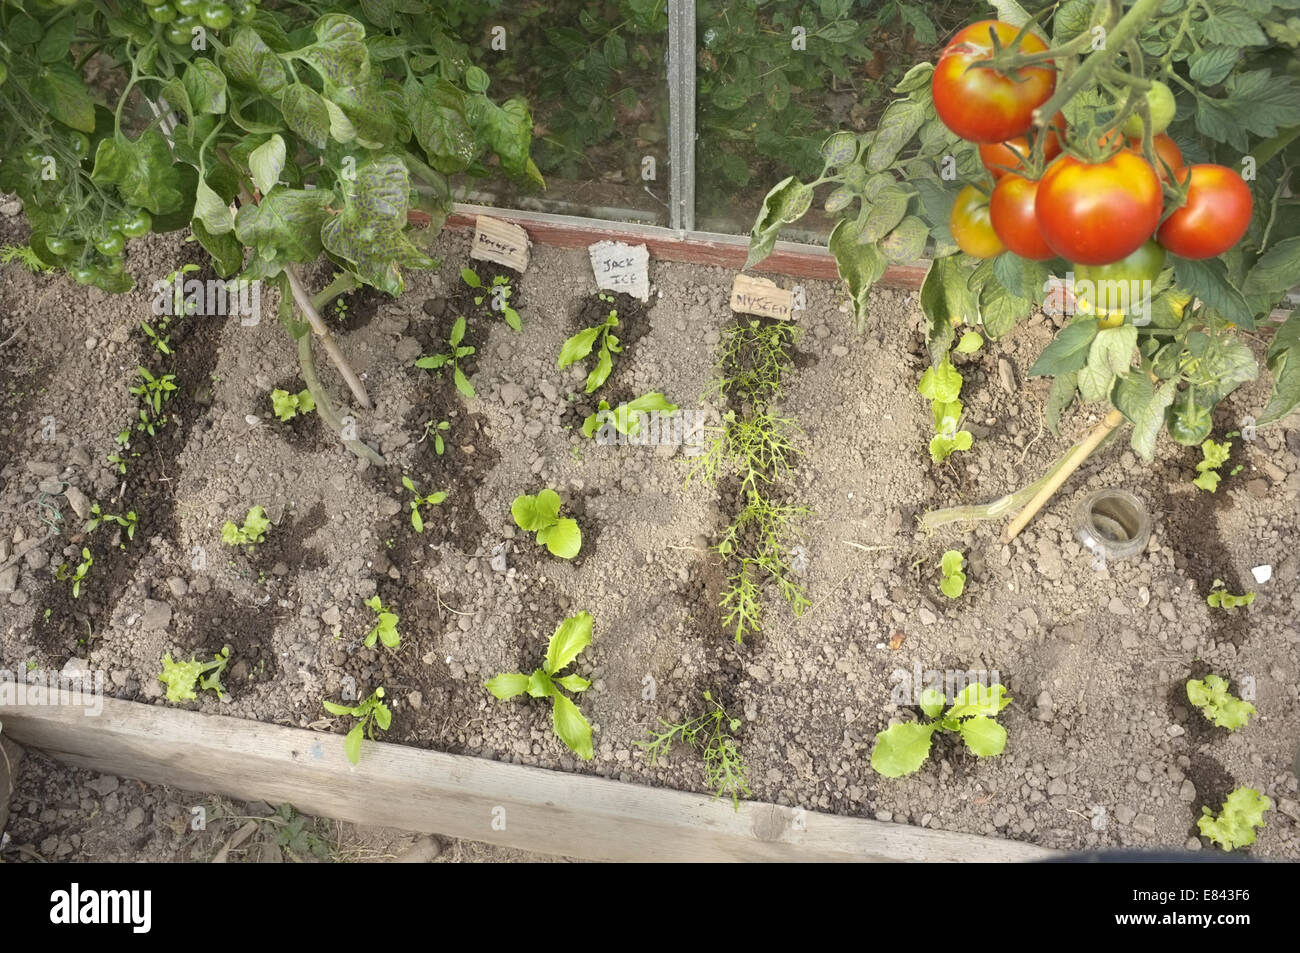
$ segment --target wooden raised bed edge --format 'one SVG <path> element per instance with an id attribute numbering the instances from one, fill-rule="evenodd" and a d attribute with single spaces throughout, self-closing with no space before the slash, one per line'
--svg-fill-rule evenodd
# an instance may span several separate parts
<path id="1" fill-rule="evenodd" d="M 602 861 L 849 861 L 1022 862 L 1056 856 L 1045 848 L 968 834 L 810 812 L 759 802 L 744 802 L 736 813 L 728 801 L 675 791 L 367 740 L 356 768 L 347 763 L 342 736 L 103 697 L 102 713 L 90 717 L 86 705 L 0 704 L 4 733 L 63 762 L 113 775 L 239 799 L 291 804 L 301 812 L 351 822 L 475 840 L 530 851 Z"/>

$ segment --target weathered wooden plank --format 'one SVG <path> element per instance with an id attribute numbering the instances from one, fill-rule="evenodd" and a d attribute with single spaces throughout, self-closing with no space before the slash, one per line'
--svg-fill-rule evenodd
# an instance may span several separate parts
<path id="1" fill-rule="evenodd" d="M 0 835 L 5 829 L 9 814 L 12 796 L 17 782 L 17 774 L 23 751 L 18 745 L 0 734 Z"/>
<path id="2" fill-rule="evenodd" d="M 0 706 L 7 734 L 68 763 L 118 775 L 241 799 L 290 803 L 303 812 L 353 822 L 447 835 L 551 854 L 608 861 L 1025 861 L 1050 856 L 1051 852 L 1033 846 L 970 835 L 802 811 L 763 803 L 746 803 L 735 813 L 729 803 L 682 792 L 367 741 L 355 769 L 346 760 L 341 736 L 105 698 L 101 715 L 87 718 L 85 706 Z"/>
<path id="3" fill-rule="evenodd" d="M 739 271 L 744 267 L 748 252 L 748 239 L 743 236 L 712 235 L 708 238 L 682 237 L 671 230 L 660 227 L 615 222 L 591 224 L 568 217 L 493 209 L 489 213 L 499 219 L 517 224 L 526 230 L 533 242 L 567 248 L 585 248 L 594 242 L 605 240 L 647 245 L 655 259 L 718 266 Z M 838 276 L 835 261 L 824 246 L 779 242 L 772 254 L 752 271 L 813 279 L 836 280 Z M 923 260 L 913 264 L 888 266 L 879 283 L 882 287 L 920 288 L 929 264 Z M 445 222 L 448 228 L 473 228 L 478 207 L 461 207 Z"/>

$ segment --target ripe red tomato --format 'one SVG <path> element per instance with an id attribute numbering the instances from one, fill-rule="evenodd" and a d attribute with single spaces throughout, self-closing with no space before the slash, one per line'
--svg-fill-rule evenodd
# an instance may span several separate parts
<path id="1" fill-rule="evenodd" d="M 991 59 L 993 51 L 989 29 L 995 32 L 1001 45 L 1008 46 L 1018 33 L 1018 28 L 1000 21 L 984 20 L 971 25 L 956 34 L 940 56 L 932 77 L 933 102 L 939 117 L 950 130 L 965 139 L 980 143 L 1001 143 L 1027 133 L 1031 127 L 1033 111 L 1049 99 L 1055 88 L 1055 71 L 1048 66 L 1032 66 L 1017 70 L 1015 76 L 1004 75 L 990 68 L 970 68 L 973 64 Z M 1019 48 L 1024 53 L 1042 52 L 1047 47 L 1036 35 L 1027 33 Z"/>
<path id="2" fill-rule="evenodd" d="M 1023 171 L 1023 158 L 1029 155 L 1033 147 L 1035 137 L 1032 134 L 1028 136 L 1019 136 L 1005 142 L 980 144 L 978 148 L 980 158 L 984 166 L 996 180 L 1007 174 L 1008 169 L 1018 173 Z M 1059 112 L 1046 132 L 1047 138 L 1044 144 L 1044 159 L 1049 162 L 1062 152 L 1062 141 L 1065 131 L 1065 117 Z"/>
<path id="3" fill-rule="evenodd" d="M 1253 202 L 1250 190 L 1237 172 L 1225 166 L 1213 164 L 1194 165 L 1176 175 L 1181 185 L 1190 182 L 1186 204 L 1171 213 L 1159 229 L 1158 240 L 1168 251 L 1187 259 L 1203 259 L 1220 255 L 1238 242 L 1245 233 L 1250 223 Z"/>
<path id="4" fill-rule="evenodd" d="M 989 205 L 990 222 L 995 233 L 1007 249 L 1024 258 L 1041 261 L 1055 257 L 1055 253 L 1043 238 L 1035 215 L 1035 200 L 1039 183 L 1015 174 L 1007 174 L 999 180 L 992 193 Z"/>
<path id="5" fill-rule="evenodd" d="M 957 195 L 950 215 L 949 226 L 955 242 L 962 251 L 978 258 L 990 258 L 1006 250 L 991 226 L 987 197 L 974 186 L 967 186 Z"/>
<path id="6" fill-rule="evenodd" d="M 1162 191 L 1157 176 L 1145 159 L 1125 149 L 1099 163 L 1085 163 L 1069 155 L 1061 156 L 1052 164 L 1039 182 L 1035 204 L 1036 218 L 1045 241 L 1061 257 L 1078 264 L 1101 265 L 1126 257 L 1151 237 L 1160 221 L 1162 206 Z"/>

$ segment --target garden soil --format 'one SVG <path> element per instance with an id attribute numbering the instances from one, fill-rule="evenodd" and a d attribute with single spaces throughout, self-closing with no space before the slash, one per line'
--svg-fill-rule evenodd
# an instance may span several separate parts
<path id="1" fill-rule="evenodd" d="M 915 387 L 926 361 L 916 293 L 881 289 L 871 294 L 871 328 L 858 337 L 837 284 L 808 281 L 797 354 L 777 410 L 798 422 L 800 455 L 781 492 L 807 508 L 800 579 L 813 604 L 800 618 L 766 589 L 763 632 L 738 645 L 719 623 L 724 571 L 709 547 L 731 518 L 722 492 L 693 480 L 690 447 L 602 445 L 580 434 L 593 398 L 627 399 L 657 390 L 684 408 L 700 408 L 729 311 L 730 271 L 655 261 L 649 307 L 598 301 L 586 253 L 539 247 L 511 290 L 524 322 L 519 334 L 461 285 L 469 235 L 446 232 L 432 244 L 441 271 L 409 274 L 401 299 L 362 291 L 326 314 L 376 407 L 349 413 L 388 466 L 360 462 L 313 417 L 284 424 L 271 414 L 270 390 L 301 388 L 294 344 L 279 324 L 274 292 L 264 295 L 260 323 L 201 314 L 180 320 L 171 357 L 154 349 L 139 324 L 152 319 L 150 285 L 198 254 L 167 236 L 132 243 L 127 260 L 138 290 L 117 297 L 7 265 L 0 276 L 0 669 L 102 669 L 111 695 L 161 706 L 160 658 L 231 652 L 224 700 L 207 693 L 190 708 L 341 734 L 349 727 L 320 704 L 385 688 L 394 716 L 385 741 L 689 791 L 706 791 L 700 755 L 683 746 L 652 767 L 639 746 L 651 725 L 704 713 L 707 690 L 737 719 L 753 798 L 814 810 L 1014 839 L 1053 848 L 1213 848 L 1196 836 L 1196 818 L 1237 786 L 1256 787 L 1276 802 L 1251 856 L 1300 860 L 1300 809 L 1293 765 L 1300 740 L 1299 420 L 1236 441 L 1216 494 L 1192 487 L 1197 451 L 1162 441 L 1157 464 L 1142 463 L 1120 440 L 1098 451 L 1011 546 L 999 543 L 1002 523 L 956 524 L 926 537 L 916 517 L 935 506 L 988 501 L 1032 481 L 1103 416 L 1099 406 L 1069 408 L 1057 437 L 1042 424 L 1047 384 L 1026 372 L 1055 329 L 1039 314 L 999 342 L 958 361 L 974 448 L 935 466 L 926 452 L 933 421 Z M 1004 755 L 980 760 L 944 737 L 917 775 L 889 781 L 868 765 L 876 733 L 917 713 L 905 691 L 917 675 L 994 672 L 1015 699 L 1000 717 L 1010 736 Z M 557 623 L 580 610 L 594 615 L 594 640 L 571 669 L 593 681 L 578 701 L 594 728 L 595 759 L 583 763 L 553 736 L 548 706 L 526 698 L 498 702 L 482 686 L 494 674 L 535 669 Z M 122 844 L 92 833 L 129 806 L 47 766 L 39 770 L 57 803 L 27 798 L 10 841 L 125 859 L 149 837 Z M 1150 508 L 1154 532 L 1139 557 L 1099 566 L 1074 538 L 1073 511 L 1088 492 L 1105 486 L 1131 490 Z M 511 499 L 553 487 L 585 537 L 578 560 L 557 560 L 512 524 Z M 604 390 L 583 394 L 589 361 L 557 369 L 563 339 L 619 307 L 630 331 Z M 1259 715 L 1236 734 L 1214 728 L 1185 701 L 1184 681 L 1213 670 L 1253 697 Z M 166 431 L 120 451 L 113 437 L 139 415 L 132 387 L 140 366 L 177 376 Z M 439 348 L 462 313 L 474 353 L 461 360 L 476 397 L 413 362 Z M 257 504 L 273 521 L 266 542 L 249 552 L 221 545 L 221 527 Z M 1216 433 L 1234 430 L 1268 398 L 1264 379 L 1234 394 L 1216 420 Z M 157 788 L 150 812 L 163 859 L 192 849 L 162 829 L 184 800 Z M 362 645 L 376 617 L 364 602 L 376 594 L 400 619 L 397 651 Z M 967 555 L 967 591 L 954 601 L 938 591 L 940 555 L 949 548 Z M 84 532 L 90 502 L 113 514 L 133 506 L 139 521 L 133 540 L 114 525 Z M 1205 599 L 1215 579 L 1259 596 L 1245 609 L 1211 610 Z M 421 508 L 425 532 L 413 531 L 405 474 L 422 495 L 446 490 L 446 502 Z M 95 561 L 75 600 L 66 577 L 86 546 Z M 321 381 L 340 404 L 348 391 L 322 354 Z M 1251 569 L 1271 565 L 1272 580 L 1256 584 Z M 0 233 L 19 234 L 12 215 Z"/>

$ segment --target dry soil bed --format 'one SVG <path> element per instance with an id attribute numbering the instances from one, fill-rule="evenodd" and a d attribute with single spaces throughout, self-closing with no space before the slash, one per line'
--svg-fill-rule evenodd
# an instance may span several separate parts
<path id="1" fill-rule="evenodd" d="M 1300 424 L 1295 419 L 1233 449 L 1242 469 L 1211 496 L 1191 486 L 1196 453 L 1164 442 L 1158 464 L 1145 466 L 1121 443 L 1102 450 L 1009 548 L 992 522 L 924 537 L 914 517 L 935 505 L 988 500 L 1030 481 L 1100 418 L 1099 407 L 1071 408 L 1057 438 L 1040 424 L 1046 389 L 1025 372 L 1052 332 L 1042 315 L 962 364 L 974 449 L 937 468 L 929 461 L 930 410 L 915 390 L 925 359 L 916 294 L 878 289 L 872 297 L 873 330 L 856 339 L 836 285 L 809 281 L 799 358 L 779 408 L 805 431 L 789 496 L 815 511 L 806 525 L 806 587 L 814 605 L 799 620 L 769 591 L 764 633 L 738 646 L 719 627 L 720 569 L 707 547 L 730 517 L 718 491 L 683 483 L 692 461 L 677 447 L 599 446 L 579 435 L 586 365 L 557 371 L 555 357 L 595 292 L 585 253 L 537 247 L 528 273 L 514 283 L 525 326 L 518 334 L 487 309 L 470 314 L 472 400 L 414 365 L 467 306 L 457 273 L 467 261 L 467 235 L 448 233 L 434 243 L 442 271 L 410 275 L 403 298 L 354 295 L 339 338 L 377 405 L 356 422 L 390 466 L 364 466 L 311 421 L 285 426 L 271 416 L 269 391 L 299 386 L 295 353 L 268 294 L 259 326 L 219 317 L 186 318 L 174 361 L 151 351 L 138 323 L 150 317 L 150 285 L 196 253 L 165 237 L 134 243 L 128 264 L 140 288 L 117 298 L 7 266 L 1 274 L 0 373 L 0 563 L 31 546 L 0 580 L 0 668 L 102 668 L 112 695 L 161 704 L 160 657 L 233 648 L 226 702 L 202 698 L 201 710 L 343 732 L 320 706 L 353 685 L 362 697 L 382 683 L 395 710 L 390 741 L 562 770 L 702 791 L 701 762 L 687 749 L 651 769 L 636 746 L 650 723 L 701 711 L 707 689 L 745 722 L 740 735 L 755 798 L 812 809 L 1006 837 L 1053 847 L 1201 847 L 1194 819 L 1237 785 L 1256 786 L 1276 801 L 1253 856 L 1300 858 L 1300 812 L 1293 764 L 1300 732 L 1296 527 L 1300 494 Z M 604 393 L 620 398 L 658 390 L 684 407 L 697 407 L 726 324 L 729 271 L 652 262 L 653 292 L 640 338 L 620 356 Z M 913 711 L 890 703 L 897 670 L 995 670 L 1017 699 L 1001 716 L 1011 736 L 1004 756 L 980 761 L 944 740 L 918 775 L 890 782 L 867 764 L 876 732 Z M 555 737 L 541 703 L 494 700 L 481 685 L 496 673 L 534 668 L 556 623 L 580 609 L 595 616 L 595 639 L 575 669 L 594 681 L 581 706 L 595 727 L 595 760 L 581 763 Z M 1071 511 L 1088 491 L 1105 485 L 1131 489 L 1151 507 L 1155 532 L 1142 556 L 1098 571 L 1072 536 Z M 162 438 L 136 441 L 125 479 L 104 461 L 137 405 L 127 391 L 140 362 L 178 374 L 172 426 Z M 512 497 L 552 486 L 584 530 L 583 556 L 570 563 L 550 557 L 511 522 Z M 1213 728 L 1185 703 L 1182 682 L 1210 670 L 1254 684 L 1259 717 L 1235 735 Z M 89 536 L 97 560 L 79 599 L 53 573 L 85 545 L 74 502 L 98 501 L 111 513 L 135 500 L 141 527 L 122 550 L 108 528 Z M 258 503 L 275 523 L 252 556 L 221 546 L 220 527 Z M 375 592 L 401 616 L 399 651 L 364 649 Z M 969 585 L 959 601 L 939 594 L 938 558 L 947 547 L 967 551 Z M 422 491 L 449 491 L 420 536 L 410 528 L 403 473 Z M 1214 577 L 1260 594 L 1248 610 L 1211 611 L 1204 598 Z M 1219 433 L 1265 403 L 1267 384 L 1243 387 L 1220 416 Z M 422 436 L 427 420 L 450 422 L 442 458 Z M 337 401 L 347 392 L 322 356 L 321 375 Z M 1250 567 L 1272 564 L 1272 582 L 1255 585 Z M 42 439 L 42 419 L 53 416 L 56 437 Z M 507 570 L 490 565 L 503 544 Z"/>

